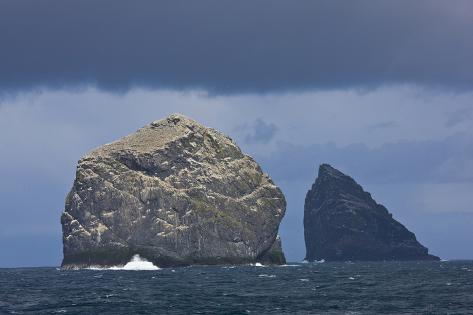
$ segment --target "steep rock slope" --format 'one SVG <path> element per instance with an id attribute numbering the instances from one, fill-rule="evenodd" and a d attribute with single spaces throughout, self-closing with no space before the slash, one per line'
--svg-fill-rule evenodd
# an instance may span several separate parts
<path id="1" fill-rule="evenodd" d="M 81 159 L 78 163 L 74 184 L 66 199 L 65 209 L 61 218 L 63 236 L 64 268 L 125 264 L 136 253 L 159 266 L 174 266 L 194 264 L 249 263 L 260 261 L 267 263 L 284 264 L 285 260 L 280 244 L 276 239 L 280 222 L 284 215 L 286 204 L 283 194 L 252 158 L 244 154 L 232 140 L 213 129 L 205 127 L 190 119 L 180 115 L 173 115 L 166 119 L 156 121 L 117 141 L 94 150 Z"/>
<path id="2" fill-rule="evenodd" d="M 439 260 L 436 256 L 429 255 L 428 250 L 417 241 L 415 235 L 393 218 L 385 207 L 375 202 L 369 193 L 364 191 L 362 187 L 351 178 L 327 164 L 322 164 L 319 169 L 318 177 L 306 196 L 304 212 L 304 228 L 306 247 L 306 260 L 312 261 L 324 259 L 328 261 L 349 261 L 410 260 Z"/>

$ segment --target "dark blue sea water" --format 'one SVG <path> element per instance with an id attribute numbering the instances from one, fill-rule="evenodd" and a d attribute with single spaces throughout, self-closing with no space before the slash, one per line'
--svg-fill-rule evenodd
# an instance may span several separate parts
<path id="1" fill-rule="evenodd" d="M 0 314 L 7 314 L 221 314 L 473 314 L 473 261 L 458 261 L 456 262 L 347 263 L 294 264 L 280 267 L 268 267 L 246 266 L 233 267 L 200 266 L 152 271 L 122 271 L 100 270 L 62 271 L 55 268 L 0 269 Z"/>

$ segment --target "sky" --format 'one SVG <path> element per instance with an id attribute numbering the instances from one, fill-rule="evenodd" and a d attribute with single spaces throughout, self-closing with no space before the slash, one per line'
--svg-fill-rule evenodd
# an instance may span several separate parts
<path id="1" fill-rule="evenodd" d="M 473 259 L 473 78 L 473 3 L 469 1 L 291 1 L 140 1 L 78 1 L 0 1 L 0 250 L 0 267 L 29 266 L 58 266 L 62 258 L 60 215 L 74 178 L 76 162 L 89 150 L 122 137 L 153 121 L 178 112 L 223 132 L 233 138 L 244 152 L 252 156 L 281 188 L 287 199 L 287 211 L 280 228 L 284 250 L 289 261 L 301 261 L 305 254 L 302 220 L 305 194 L 315 180 L 319 163 L 328 163 L 353 177 L 429 248 L 431 253 L 446 259 Z"/>

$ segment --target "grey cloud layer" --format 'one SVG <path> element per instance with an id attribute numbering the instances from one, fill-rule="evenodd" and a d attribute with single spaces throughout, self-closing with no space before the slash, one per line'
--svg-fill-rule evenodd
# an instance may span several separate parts
<path id="1" fill-rule="evenodd" d="M 114 0 L 94 1 L 26 0 L 22 1 L 1 1 L 0 6 L 0 91 L 19 90 L 38 86 L 59 87 L 90 84 L 114 91 L 122 91 L 134 86 L 156 88 L 200 88 L 217 93 L 259 92 L 317 88 L 368 87 L 394 83 L 410 83 L 458 89 L 471 89 L 473 85 L 473 39 L 470 34 L 473 27 L 473 3 L 467 0 L 371 1 L 308 0 L 294 1 L 270 0 L 248 1 L 212 0 L 192 1 L 130 1 Z"/>

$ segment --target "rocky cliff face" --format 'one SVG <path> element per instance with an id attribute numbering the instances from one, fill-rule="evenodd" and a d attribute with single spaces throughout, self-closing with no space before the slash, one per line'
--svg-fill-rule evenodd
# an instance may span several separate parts
<path id="1" fill-rule="evenodd" d="M 369 193 L 364 191 L 362 187 L 350 177 L 333 168 L 329 165 L 324 164 L 319 167 L 318 177 L 306 196 L 304 214 L 304 225 L 306 248 L 307 252 L 306 259 L 311 261 L 324 259 L 328 261 L 347 261 L 412 260 L 437 260 L 440 258 L 428 254 L 428 250 L 417 241 L 415 235 L 394 219 L 385 207 L 375 202 Z"/>
<path id="2" fill-rule="evenodd" d="M 166 119 L 155 122 L 122 139 L 94 150 L 81 159 L 78 163 L 75 181 L 66 201 L 65 208 L 61 218 L 63 233 L 64 268 L 81 267 L 96 265 L 104 266 L 126 264 L 135 253 L 159 266 L 174 266 L 194 264 L 249 263 L 260 261 L 267 263 L 284 264 L 285 260 L 277 235 L 279 224 L 284 215 L 286 204 L 282 193 L 252 158 L 242 153 L 231 139 L 212 129 L 207 128 L 184 116 L 173 115 Z"/>

